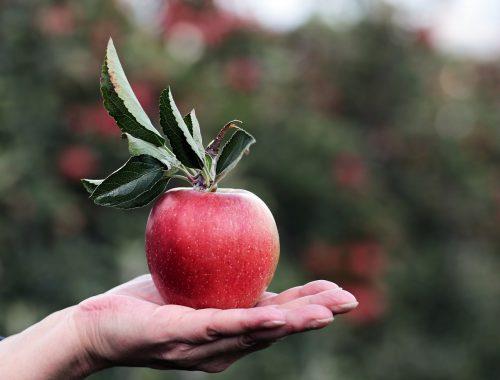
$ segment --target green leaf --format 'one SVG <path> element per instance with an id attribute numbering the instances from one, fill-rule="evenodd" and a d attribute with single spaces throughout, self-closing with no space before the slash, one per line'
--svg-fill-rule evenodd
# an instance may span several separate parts
<path id="1" fill-rule="evenodd" d="M 142 194 L 128 202 L 121 203 L 119 206 L 113 206 L 121 209 L 130 209 L 142 207 L 150 203 L 160 195 L 165 192 L 167 186 L 170 178 L 164 178 L 155 184 L 148 190 L 142 193 Z"/>
<path id="2" fill-rule="evenodd" d="M 177 107 L 174 101 L 170 88 L 163 91 L 160 97 L 160 123 L 165 134 L 168 138 L 173 152 L 183 165 L 193 168 L 202 169 L 204 152 L 198 146 L 190 132 Z"/>
<path id="3" fill-rule="evenodd" d="M 199 150 L 204 151 L 204 150 L 201 133 L 200 126 L 195 113 L 195 112 L 194 108 L 190 113 L 184 116 L 184 120 L 187 126 L 189 131 L 193 137 L 193 138 L 196 143 Z"/>
<path id="4" fill-rule="evenodd" d="M 234 168 L 242 157 L 244 153 L 248 151 L 250 146 L 255 143 L 254 137 L 239 127 L 235 127 L 237 130 L 223 147 L 221 152 L 217 159 L 216 168 L 217 180 L 221 179 L 230 171 Z"/>
<path id="5" fill-rule="evenodd" d="M 90 194 L 94 193 L 92 192 L 105 180 L 99 179 L 97 180 L 93 179 L 81 179 L 82 184 L 87 192 Z"/>
<path id="6" fill-rule="evenodd" d="M 224 125 L 215 138 L 215 139 L 210 142 L 205 151 L 211 158 L 215 157 L 218 155 L 220 146 L 224 138 L 226 133 L 232 128 L 238 128 L 237 124 L 241 124 L 243 123 L 239 120 L 232 120 Z"/>
<path id="7" fill-rule="evenodd" d="M 129 151 L 132 156 L 137 156 L 145 154 L 153 157 L 157 159 L 163 163 L 169 169 L 177 167 L 181 164 L 180 163 L 171 151 L 167 147 L 163 145 L 158 147 L 152 144 L 137 138 L 127 133 L 123 135 L 125 135 L 128 141 L 128 145 Z"/>
<path id="8" fill-rule="evenodd" d="M 150 202 L 165 190 L 169 179 L 165 175 L 165 167 L 160 161 L 153 157 L 146 155 L 140 155 L 131 158 L 120 168 L 107 177 L 93 192 L 91 196 L 95 203 L 99 205 L 126 209 L 144 206 Z"/>
<path id="9" fill-rule="evenodd" d="M 122 67 L 112 40 L 110 39 L 108 43 L 106 55 L 101 74 L 101 91 L 104 101 L 104 105 L 108 112 L 115 120 L 122 131 L 157 146 L 163 145 L 165 140 L 154 127 L 138 101 L 127 79 Z"/>

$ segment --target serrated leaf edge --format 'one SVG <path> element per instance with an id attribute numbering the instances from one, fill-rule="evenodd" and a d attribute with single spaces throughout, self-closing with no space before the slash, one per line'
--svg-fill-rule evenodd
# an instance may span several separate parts
<path id="1" fill-rule="evenodd" d="M 239 127 L 233 127 L 237 129 L 236 130 L 228 141 L 225 143 L 220 151 L 220 153 L 217 157 L 216 165 L 218 165 L 218 161 L 221 156 L 228 145 L 237 133 L 240 132 L 244 133 L 252 139 L 247 143 L 245 148 L 240 153 L 235 160 L 232 161 L 229 165 L 216 175 L 215 182 L 216 183 L 220 182 L 229 172 L 233 170 L 242 158 L 244 154 L 248 152 L 250 147 L 255 143 L 256 143 L 256 139 L 249 133 L 243 129 Z"/>
<path id="2" fill-rule="evenodd" d="M 134 118 L 136 122 L 159 137 L 160 141 L 164 141 L 164 139 L 158 131 L 152 124 L 149 118 L 142 107 L 130 85 L 122 66 L 112 39 L 110 37 L 107 47 L 105 61 L 105 67 L 110 80 L 113 86 L 113 89 L 128 111 Z M 123 83 L 122 86 L 117 79 L 117 75 Z M 129 115 L 124 115 L 129 118 Z"/>
<path id="3" fill-rule="evenodd" d="M 196 154 L 202 161 L 204 156 L 203 145 L 200 150 L 197 144 L 193 137 L 189 132 L 188 128 L 182 117 L 180 112 L 174 100 L 170 85 L 167 90 L 168 92 L 168 96 L 170 107 L 172 110 L 178 126 L 181 130 L 188 143 Z"/>
<path id="4" fill-rule="evenodd" d="M 141 157 L 139 156 L 132 156 L 134 157 L 130 157 L 124 164 L 104 178 L 102 181 L 104 182 L 105 181 L 113 175 L 115 174 L 124 168 L 129 162 L 129 161 L 135 157 Z M 100 185 L 95 188 L 90 197 L 96 204 L 100 204 L 101 203 L 97 203 L 96 200 L 97 199 L 94 194 L 99 187 Z M 144 156 L 148 156 L 153 158 L 157 160 L 158 161 L 156 158 L 149 155 L 142 155 Z"/>

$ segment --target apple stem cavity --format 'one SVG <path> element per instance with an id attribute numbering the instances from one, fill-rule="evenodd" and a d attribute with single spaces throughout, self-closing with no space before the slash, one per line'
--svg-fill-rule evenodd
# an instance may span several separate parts
<path id="1" fill-rule="evenodd" d="M 170 86 L 163 91 L 159 100 L 160 122 L 163 135 L 155 128 L 140 104 L 130 85 L 122 67 L 111 38 L 107 46 L 105 57 L 101 72 L 100 86 L 104 107 L 115 120 L 128 144 L 130 158 L 124 165 L 103 179 L 82 179 L 82 183 L 93 201 L 99 205 L 124 209 L 129 209 L 145 206 L 166 191 L 169 180 L 175 178 L 188 182 L 194 189 L 203 192 L 216 192 L 219 183 L 238 163 L 243 156 L 255 142 L 254 137 L 240 127 L 242 121 L 232 120 L 225 124 L 214 139 L 206 147 L 203 145 L 199 122 L 194 110 L 183 116 L 176 105 Z"/>

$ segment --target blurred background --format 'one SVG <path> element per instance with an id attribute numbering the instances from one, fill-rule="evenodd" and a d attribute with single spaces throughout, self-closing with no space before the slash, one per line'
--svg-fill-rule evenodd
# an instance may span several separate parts
<path id="1" fill-rule="evenodd" d="M 157 100 L 162 89 L 171 84 L 182 112 L 195 106 L 206 141 L 229 119 L 241 119 L 259 142 L 225 182 L 225 186 L 246 188 L 263 198 L 276 216 L 282 243 L 282 257 L 272 287 L 276 291 L 317 278 L 332 280 L 354 293 L 361 304 L 355 312 L 338 318 L 330 329 L 292 338 L 245 359 L 221 374 L 162 372 L 146 369 L 113 369 L 94 375 L 91 379 L 310 379 L 497 379 L 499 375 L 500 306 L 500 3 L 496 0 L 366 0 L 124 1 L 4 1 L 0 6 L 0 335 L 16 333 L 44 316 L 147 271 L 143 248 L 144 230 L 149 208 L 126 212 L 94 206 L 79 183 L 81 177 L 103 177 L 127 160 L 127 147 L 113 121 L 103 109 L 99 92 L 99 74 L 108 38 L 112 36 L 131 84 L 146 111 L 157 122 Z"/>

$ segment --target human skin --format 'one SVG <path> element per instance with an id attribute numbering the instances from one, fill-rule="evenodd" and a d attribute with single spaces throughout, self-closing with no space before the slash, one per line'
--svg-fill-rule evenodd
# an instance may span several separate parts
<path id="1" fill-rule="evenodd" d="M 194 309 L 182 306 L 164 304 L 149 275 L 144 275 L 101 294 L 90 298 L 77 305 L 58 311 L 20 333 L 0 342 L 0 377 L 13 380 L 79 379 L 103 369 L 115 366 L 136 366 L 166 369 L 198 370 L 208 372 L 220 372 L 245 355 L 267 347 L 279 339 L 292 334 L 325 327 L 331 323 L 334 315 L 347 312 L 358 306 L 354 296 L 331 282 L 320 280 L 289 289 L 279 294 L 265 292 L 256 307 L 245 309 Z"/>

